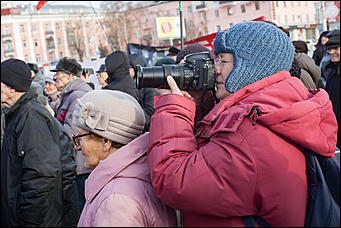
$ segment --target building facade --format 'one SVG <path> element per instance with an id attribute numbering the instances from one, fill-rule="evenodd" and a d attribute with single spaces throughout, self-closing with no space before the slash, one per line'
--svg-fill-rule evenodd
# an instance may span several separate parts
<path id="1" fill-rule="evenodd" d="M 127 43 L 134 43 L 151 46 L 164 46 L 180 42 L 180 38 L 165 39 L 158 37 L 156 19 L 162 17 L 179 17 L 179 1 L 145 1 L 125 9 L 120 7 L 128 2 L 104 2 L 104 4 L 110 4 L 107 10 L 96 9 L 82 5 L 59 6 L 46 4 L 38 12 L 32 4 L 25 7 L 21 6 L 1 4 L 1 38 L 2 60 L 14 57 L 29 62 L 37 63 L 40 68 L 55 62 L 63 56 L 73 57 L 82 62 L 105 56 L 114 50 L 126 50 Z M 182 1 L 182 12 L 184 31 L 184 42 L 222 30 L 226 30 L 238 22 L 254 20 L 265 20 L 274 22 L 278 25 L 289 29 L 291 40 L 317 40 L 321 32 L 321 1 Z"/>

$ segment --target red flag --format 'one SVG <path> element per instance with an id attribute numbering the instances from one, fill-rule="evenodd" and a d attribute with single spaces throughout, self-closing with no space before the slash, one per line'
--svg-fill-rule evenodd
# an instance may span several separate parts
<path id="1" fill-rule="evenodd" d="M 39 2 L 36 8 L 38 12 L 40 9 L 41 8 L 44 6 L 45 3 L 46 5 L 47 1 L 39 1 Z"/>

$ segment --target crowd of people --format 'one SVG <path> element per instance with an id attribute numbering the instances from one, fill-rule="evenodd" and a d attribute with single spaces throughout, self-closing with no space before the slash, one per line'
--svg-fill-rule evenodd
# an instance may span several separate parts
<path id="1" fill-rule="evenodd" d="M 89 81 L 90 69 L 84 68 L 73 58 L 62 57 L 52 71 L 55 75 L 43 77 L 36 64 L 13 58 L 1 62 L 1 226 L 149 226 L 153 227 L 210 226 L 245 226 L 244 217 L 258 215 L 272 226 L 304 226 L 308 199 L 304 150 L 310 150 L 326 157 L 333 157 L 340 144 L 340 30 L 326 31 L 321 34 L 312 58 L 308 54 L 307 44 L 303 41 L 291 41 L 288 31 L 271 22 L 251 21 L 236 24 L 227 30 L 216 34 L 213 52 L 199 43 L 188 45 L 184 49 L 170 48 L 168 56 L 155 60 L 153 66 L 186 64 L 186 55 L 207 51 L 214 61 L 215 78 L 215 89 L 207 91 L 197 90 L 180 90 L 175 79 L 180 75 L 164 75 L 169 88 L 136 88 L 136 70 L 138 66 L 147 67 L 143 56 L 114 50 L 96 72 L 101 89 L 95 89 L 94 84 Z"/>

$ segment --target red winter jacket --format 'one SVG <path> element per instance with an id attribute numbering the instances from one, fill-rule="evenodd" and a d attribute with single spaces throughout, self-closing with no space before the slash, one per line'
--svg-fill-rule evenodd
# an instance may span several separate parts
<path id="1" fill-rule="evenodd" d="M 307 186 L 305 170 L 305 158 L 301 151 L 303 147 L 327 156 L 334 156 L 337 136 L 337 124 L 328 95 L 324 90 L 308 91 L 300 80 L 290 76 L 289 72 L 283 71 L 252 84 L 230 95 L 216 105 L 199 124 L 198 130 L 193 134 L 195 103 L 186 97 L 172 94 L 157 97 L 155 101 L 156 113 L 152 116 L 148 149 L 148 159 L 151 171 L 152 183 L 157 194 L 166 204 L 183 212 L 183 226 L 244 226 L 241 216 L 259 215 L 272 226 L 304 226 L 304 221 L 307 202 Z M 257 116 L 254 107 L 259 111 Z"/>

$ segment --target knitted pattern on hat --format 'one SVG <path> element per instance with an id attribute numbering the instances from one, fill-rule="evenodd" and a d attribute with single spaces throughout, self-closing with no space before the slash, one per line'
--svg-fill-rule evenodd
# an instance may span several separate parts
<path id="1" fill-rule="evenodd" d="M 226 31 L 218 33 L 214 42 L 214 53 L 216 56 L 220 53 L 233 53 L 233 69 L 227 77 L 225 83 L 225 87 L 228 92 L 232 93 L 248 85 L 281 71 L 289 71 L 293 62 L 295 49 L 288 36 L 281 30 L 270 24 L 258 21 L 250 21 L 236 24 Z"/>

